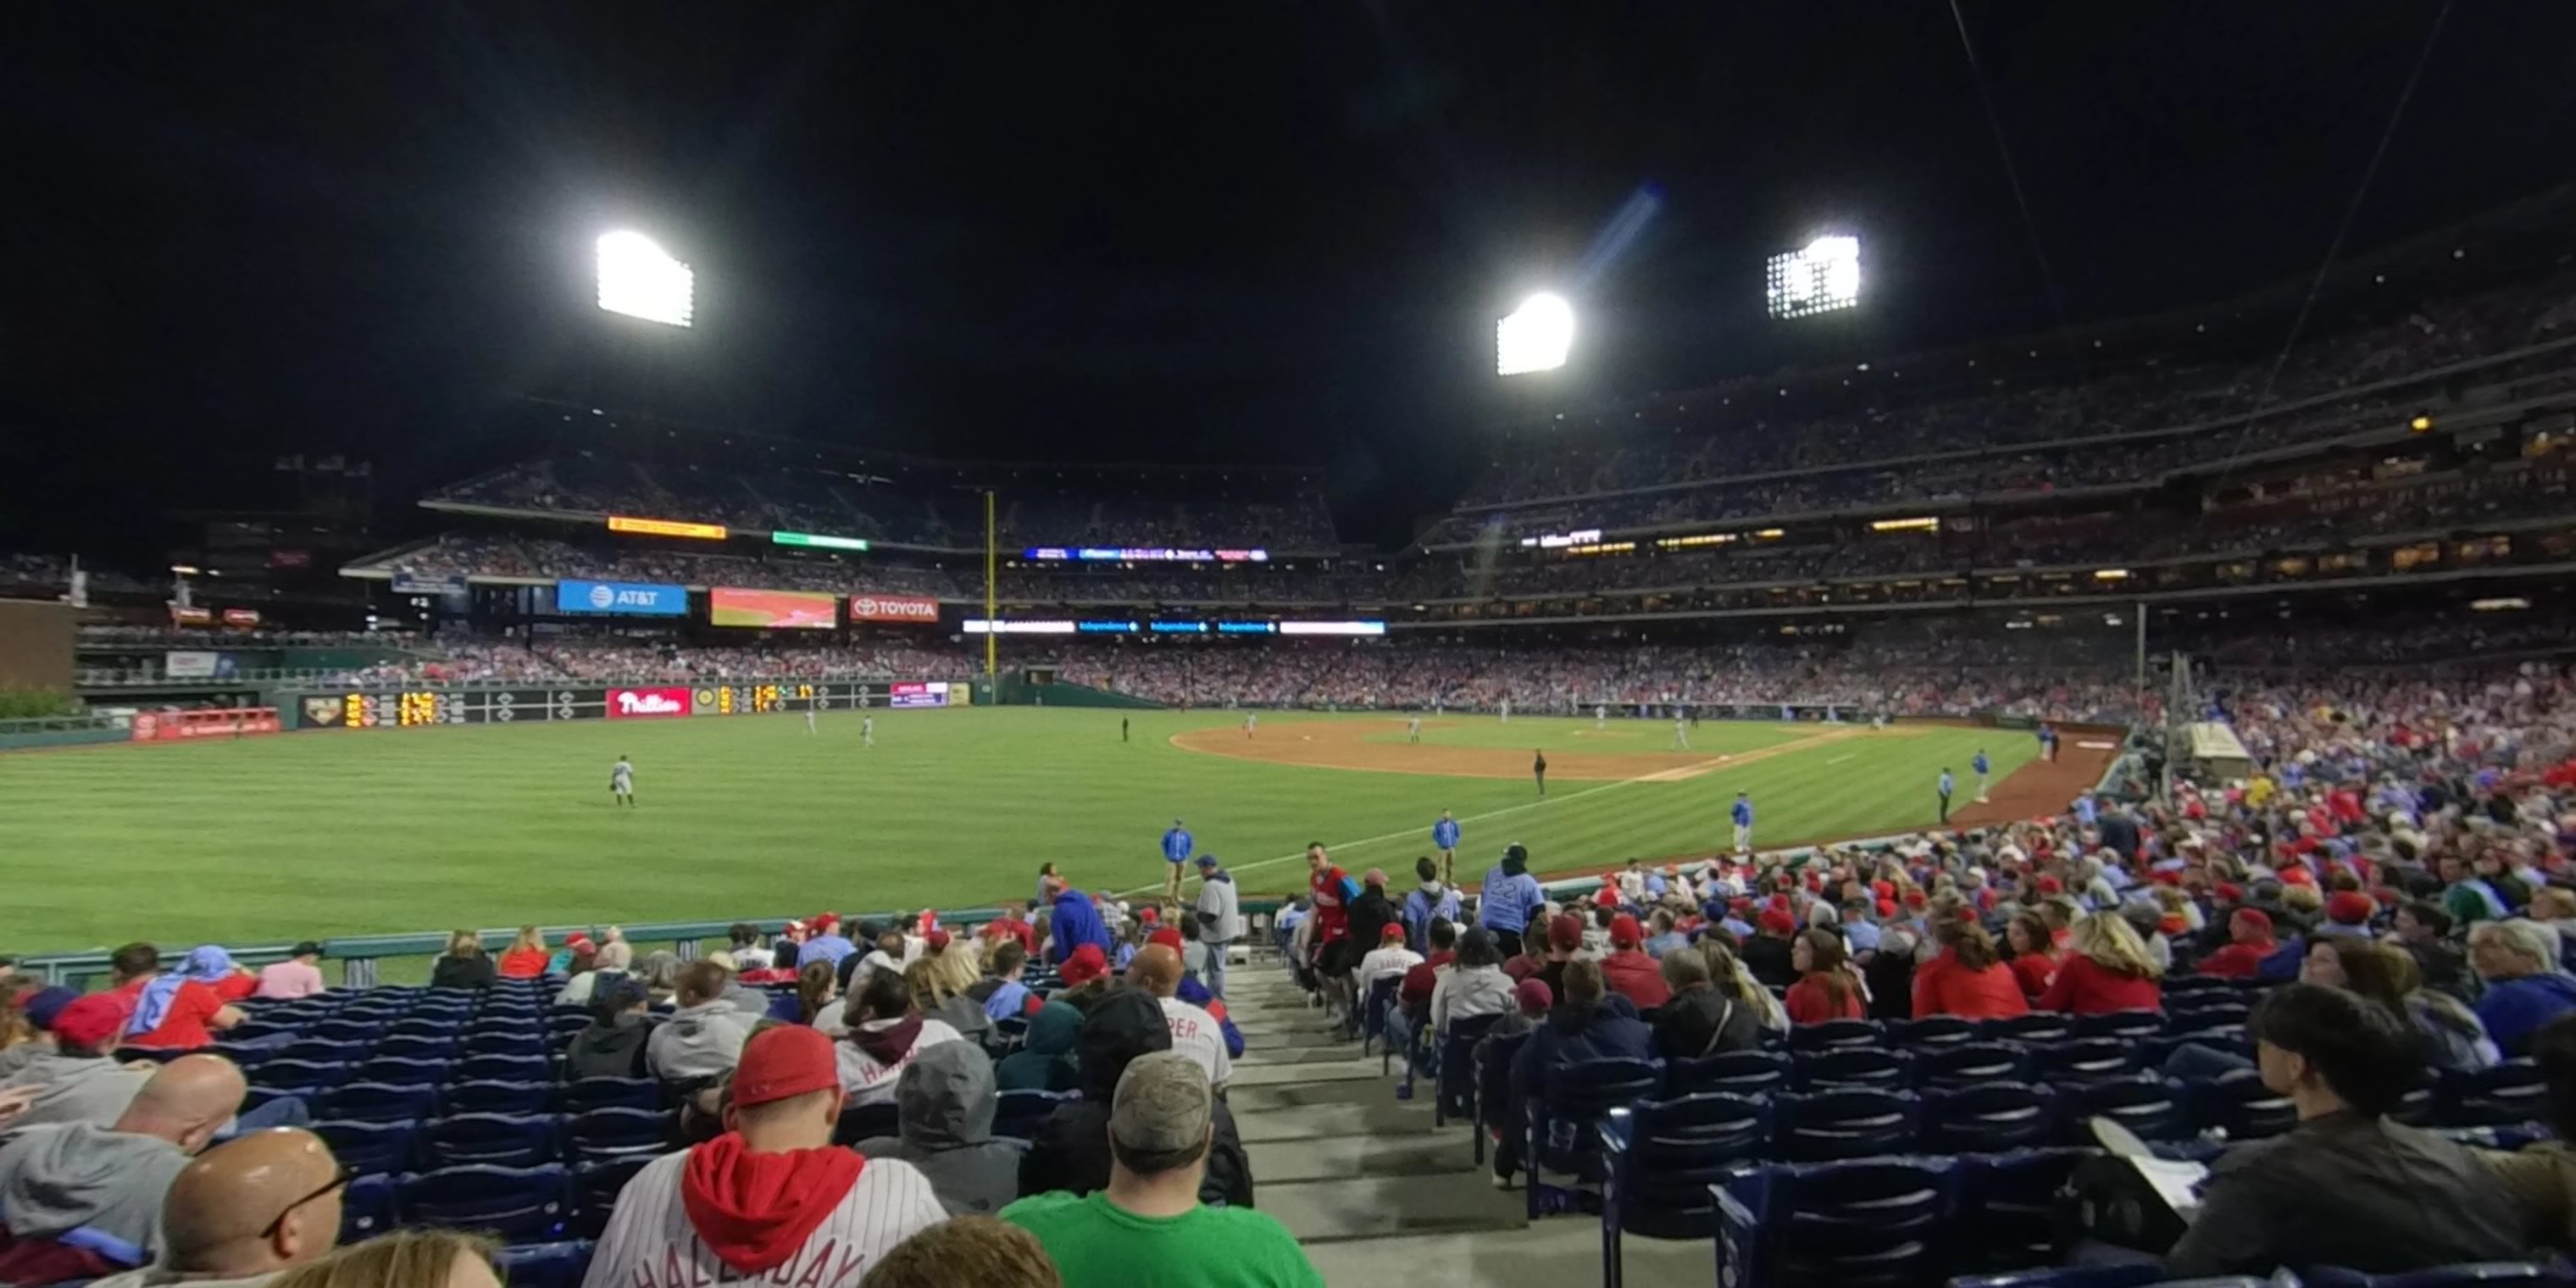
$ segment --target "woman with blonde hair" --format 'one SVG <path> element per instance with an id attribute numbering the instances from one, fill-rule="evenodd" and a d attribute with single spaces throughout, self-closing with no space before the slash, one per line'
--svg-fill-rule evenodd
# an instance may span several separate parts
<path id="1" fill-rule="evenodd" d="M 2161 1010 L 2161 970 L 2134 929 L 2116 912 L 2103 912 L 2084 917 L 2073 924 L 2069 947 L 2053 978 L 2037 1000 L 2036 1010 L 2082 1015 L 2102 1014 L 2126 1010 Z"/>
<path id="2" fill-rule="evenodd" d="M 634 957 L 633 945 L 628 943 L 621 927 L 612 925 L 605 930 L 596 955 L 596 965 L 603 970 L 630 970 Z"/>
<path id="3" fill-rule="evenodd" d="M 487 1237 L 437 1228 L 402 1228 L 341 1249 L 267 1279 L 267 1288 L 499 1288 L 501 1282 L 493 1262 L 499 1246 Z"/>
<path id="4" fill-rule="evenodd" d="M 954 979 L 952 971 L 940 963 L 949 953 L 928 954 L 901 971 L 911 990 L 914 1005 L 919 1015 L 943 1021 L 965 1038 L 980 1043 L 993 1027 L 993 1021 L 967 992 L 974 981 L 970 978 L 962 986 Z"/>
<path id="5" fill-rule="evenodd" d="M 1739 1005 L 1752 1008 L 1761 1027 L 1776 1032 L 1786 1032 L 1791 1026 L 1787 1012 L 1778 998 L 1756 980 L 1731 949 L 1713 934 L 1700 940 L 1699 949 L 1706 962 L 1712 987 Z"/>
<path id="6" fill-rule="evenodd" d="M 452 933 L 445 952 L 434 961 L 430 984 L 432 988 L 486 988 L 495 978 L 494 964 L 483 948 L 479 934 L 473 930 L 459 929 Z"/>
<path id="7" fill-rule="evenodd" d="M 537 926 L 527 925 L 520 929 L 511 947 L 500 955 L 497 969 L 500 977 L 506 979 L 535 979 L 543 976 L 550 961 L 550 955 L 545 939 Z"/>

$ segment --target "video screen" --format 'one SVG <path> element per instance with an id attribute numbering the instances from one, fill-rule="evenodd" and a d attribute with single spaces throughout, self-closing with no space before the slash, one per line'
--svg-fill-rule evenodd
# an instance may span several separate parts
<path id="1" fill-rule="evenodd" d="M 710 620 L 714 626 L 771 629 L 832 629 L 836 624 L 838 597 L 827 593 L 762 590 L 717 587 L 709 590 Z"/>

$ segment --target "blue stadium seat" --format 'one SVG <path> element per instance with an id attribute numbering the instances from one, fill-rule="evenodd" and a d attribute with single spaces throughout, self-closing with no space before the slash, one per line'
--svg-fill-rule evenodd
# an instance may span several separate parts
<path id="1" fill-rule="evenodd" d="M 603 1232 L 613 1211 L 614 1202 L 628 1180 L 653 1160 L 645 1157 L 631 1157 L 577 1166 L 573 1172 L 574 1218 L 571 1226 L 583 1237 L 596 1238 Z"/>
<path id="2" fill-rule="evenodd" d="M 594 1245 L 589 1239 L 518 1245 L 504 1247 L 495 1259 L 506 1288 L 580 1288 L 593 1254 Z"/>
<path id="3" fill-rule="evenodd" d="M 1981 1034 L 1972 1022 L 1957 1016 L 1941 1015 L 1905 1020 L 1887 1021 L 1885 1026 L 1890 1040 L 1898 1045 L 1916 1048 L 1932 1048 L 1973 1041 Z"/>
<path id="4" fill-rule="evenodd" d="M 536 1114 L 553 1111 L 558 1090 L 555 1083 L 540 1081 L 471 1080 L 450 1083 L 442 1095 L 444 1112 L 451 1114 Z"/>
<path id="5" fill-rule="evenodd" d="M 2250 1006 L 2244 999 L 2231 995 L 2195 996 L 2169 1001 L 2166 1016 L 2166 1025 L 2171 1031 L 2231 1024 L 2242 1024 L 2250 1017 Z"/>
<path id="6" fill-rule="evenodd" d="M 1401 976 L 1391 976 L 1372 981 L 1363 1002 L 1360 1024 L 1363 1059 L 1368 1054 L 1372 1043 L 1383 1040 L 1391 1043 L 1391 1027 L 1388 1019 L 1395 1011 L 1398 990 L 1402 982 Z"/>
<path id="7" fill-rule="evenodd" d="M 1914 1064 L 1911 1052 L 1871 1047 L 1843 1047 L 1799 1052 L 1795 1055 L 1796 1080 L 1802 1090 L 1815 1091 L 1857 1087 L 1895 1089 L 1910 1087 L 1914 1081 Z"/>
<path id="8" fill-rule="evenodd" d="M 2221 1129 L 2230 1140 L 2247 1140 L 2279 1135 L 2296 1124 L 2296 1111 L 2289 1099 L 2264 1087 L 2259 1070 L 2245 1069 L 2228 1072 L 2213 1080 L 2183 1083 L 2184 1096 L 2199 1127 Z"/>
<path id="9" fill-rule="evenodd" d="M 1883 1047 L 1888 1038 L 1875 1021 L 1856 1019 L 1843 1019 L 1794 1026 L 1788 1031 L 1787 1044 L 1791 1052 L 1818 1051 L 1841 1047 Z"/>
<path id="10" fill-rule="evenodd" d="M 2121 1265 L 2041 1268 L 1999 1273 L 1962 1275 L 1949 1280 L 1946 1288 L 2149 1288 L 2163 1280 L 2161 1267 L 2152 1263 Z"/>
<path id="11" fill-rule="evenodd" d="M 1984 1020 L 1979 1022 L 1982 1036 L 1988 1039 L 2011 1040 L 2033 1045 L 2064 1041 L 2072 1035 L 2072 1018 L 2056 1012 L 2033 1012 L 2023 1015 Z"/>
<path id="12" fill-rule="evenodd" d="M 1448 1031 L 1433 1045 L 1434 1103 L 1434 1126 L 1443 1127 L 1451 1116 L 1467 1117 L 1475 1094 L 1474 1049 L 1501 1017 L 1497 1014 L 1454 1019 Z"/>
<path id="13" fill-rule="evenodd" d="M 403 1054 L 407 1043 L 420 1046 L 419 1054 L 446 1054 L 454 1052 L 459 1040 L 458 1024 L 453 1018 L 434 1016 L 423 1016 L 416 1013 L 389 1026 L 380 1039 L 376 1049 L 379 1054 Z"/>
<path id="14" fill-rule="evenodd" d="M 1779 1051 L 1729 1052 L 1708 1057 L 1667 1062 L 1667 1091 L 1675 1096 L 1707 1091 L 1721 1091 L 1739 1094 L 1765 1094 L 1788 1089 L 1795 1064 L 1789 1054 Z"/>
<path id="15" fill-rule="evenodd" d="M 382 1032 L 383 1026 L 378 1024 L 338 1018 L 317 1023 L 305 1031 L 305 1040 L 341 1045 L 370 1046 Z"/>
<path id="16" fill-rule="evenodd" d="M 457 1062 L 448 1075 L 455 1081 L 544 1082 L 550 1078 L 550 1061 L 543 1053 L 523 1055 L 500 1055 L 490 1054 L 469 1056 Z"/>
<path id="17" fill-rule="evenodd" d="M 847 1146 L 869 1138 L 897 1136 L 899 1131 L 899 1115 L 895 1103 L 889 1102 L 844 1106 L 835 1128 L 834 1144 Z"/>
<path id="18" fill-rule="evenodd" d="M 458 1044 L 453 1036 L 389 1035 L 377 1040 L 370 1049 L 371 1060 L 427 1060 L 445 1063 L 451 1060 Z"/>
<path id="19" fill-rule="evenodd" d="M 2080 1148 L 2035 1148 L 1977 1154 L 1966 1158 L 1952 1265 L 1993 1271 L 2056 1265 L 2069 1250 L 2060 1244 L 2061 1227 L 2057 1217 L 2059 1192 L 2067 1186 L 2078 1164 L 2100 1151 Z"/>
<path id="20" fill-rule="evenodd" d="M 569 1113 L 578 1114 L 601 1108 L 622 1107 L 659 1110 L 664 1102 L 659 1082 L 650 1078 L 591 1077 L 577 1080 L 564 1087 L 562 1108 Z"/>
<path id="21" fill-rule="evenodd" d="M 2371 1274 L 2338 1267 L 2314 1266 L 2302 1269 L 2303 1283 L 2319 1288 L 2563 1288 L 2576 1283 L 2576 1272 L 2563 1262 L 2485 1262 L 2457 1264 L 2407 1272 Z"/>
<path id="22" fill-rule="evenodd" d="M 1078 1100 L 1078 1093 L 1022 1089 L 999 1092 L 992 1131 L 995 1136 L 1030 1139 L 1059 1106 Z"/>
<path id="23" fill-rule="evenodd" d="M 1518 1053 L 1530 1037 L 1529 1032 L 1495 1037 L 1476 1055 L 1471 1082 L 1474 1089 L 1470 1104 L 1474 1161 L 1480 1166 L 1484 1163 L 1488 1127 L 1497 1132 L 1521 1131 L 1522 1115 L 1510 1089 L 1510 1069 Z"/>
<path id="24" fill-rule="evenodd" d="M 374 1123 L 395 1122 L 410 1123 L 432 1115 L 437 1101 L 437 1088 L 426 1083 L 392 1083 L 356 1081 L 328 1090 L 315 1103 L 315 1112 L 327 1119 Z"/>
<path id="25" fill-rule="evenodd" d="M 207 1053 L 224 1057 L 247 1072 L 252 1070 L 277 1054 L 277 1049 L 273 1047 L 225 1040 L 220 1040 L 205 1048 Z M 114 1054 L 121 1060 L 129 1054 L 128 1050 L 121 1049 Z M 168 1054 L 175 1055 L 185 1053 L 174 1050 Z"/>
<path id="26" fill-rule="evenodd" d="M 2443 1074 L 2436 1094 L 2440 1104 L 2436 1122 L 2445 1127 L 2508 1126 L 2541 1119 L 2545 1087 L 2537 1067 L 2529 1059 L 2514 1059 L 2478 1072 L 2450 1072 Z"/>
<path id="27" fill-rule="evenodd" d="M 1709 1233 L 1714 1209 L 1709 1187 L 1732 1168 L 1759 1158 L 1766 1151 L 1772 1126 L 1772 1106 L 1767 1097 L 1707 1092 L 1610 1110 L 1601 1125 L 1607 1171 L 1602 1210 L 1605 1233 L 1613 1259 L 1624 1231 L 1656 1238 L 1700 1238 Z"/>
<path id="28" fill-rule="evenodd" d="M 547 1242 L 563 1237 L 569 1210 L 569 1173 L 559 1164 L 530 1167 L 478 1165 L 454 1166 L 401 1178 L 399 1185 L 399 1213 L 404 1224 L 432 1225 L 491 1232 L 509 1242 Z"/>
<path id="29" fill-rule="evenodd" d="M 1958 1207 L 1964 1169 L 1956 1160 L 1872 1160 L 1811 1165 L 1772 1165 L 1740 1169 L 1714 1189 L 1718 1216 L 1718 1282 L 1734 1288 L 1779 1284 L 1813 1288 L 1892 1288 L 1930 1280 L 1946 1262 L 1945 1228 Z"/>
<path id="30" fill-rule="evenodd" d="M 1603 1179 L 1602 1152 L 1596 1128 L 1607 1111 L 1659 1095 L 1663 1086 L 1661 1062 L 1635 1059 L 1598 1059 L 1544 1068 L 1534 1101 L 1523 1106 L 1528 1143 L 1528 1215 L 1538 1218 L 1555 1190 L 1541 1179 L 1543 1171 L 1565 1175 L 1576 1181 L 1597 1183 Z"/>
<path id="31" fill-rule="evenodd" d="M 259 1085 L 273 1090 L 297 1094 L 306 1094 L 337 1086 L 348 1080 L 352 1066 L 344 1062 L 321 1062 L 273 1058 L 258 1065 Z"/>
<path id="32" fill-rule="evenodd" d="M 614 1107 L 598 1109 L 569 1118 L 564 1127 L 564 1143 L 567 1160 L 577 1163 L 603 1162 L 628 1157 L 653 1157 L 673 1149 L 678 1115 L 667 1110 Z"/>
<path id="33" fill-rule="evenodd" d="M 2028 1049 L 2010 1041 L 1972 1041 L 1950 1044 L 1917 1052 L 1915 1062 L 1918 1083 L 1924 1087 L 1953 1086 L 2000 1081 L 2019 1081 L 2029 1077 L 2031 1058 Z"/>
<path id="34" fill-rule="evenodd" d="M 554 1160 L 560 1120 L 551 1115 L 455 1114 L 424 1125 L 421 1150 L 428 1164 L 445 1169 L 475 1164 L 499 1167 L 528 1167 Z"/>
<path id="35" fill-rule="evenodd" d="M 2122 1077 L 2137 1070 L 2135 1044 L 2130 1040 L 2111 1037 L 2069 1039 L 2034 1047 L 2032 1070 L 2034 1078 L 2060 1084 L 2099 1081 Z"/>
<path id="36" fill-rule="evenodd" d="M 2188 1107 L 2174 1086 L 2155 1074 L 2142 1072 L 2127 1077 L 2060 1087 L 2058 1091 L 2071 1143 L 2086 1144 L 2093 1139 L 2083 1125 L 2093 1116 L 2107 1117 L 2143 1140 L 2169 1140 L 2190 1136 L 2193 1130 Z"/>
<path id="37" fill-rule="evenodd" d="M 1923 1090 L 1922 1147 L 1943 1153 L 1981 1153 L 2054 1145 L 2062 1136 L 2057 1095 L 2051 1086 L 2012 1081 L 1995 1081 L 1951 1087 L 1936 1087 Z"/>
<path id="38" fill-rule="evenodd" d="M 1800 1161 L 1824 1161 L 1900 1153 L 1912 1148 L 1920 1125 L 1921 1101 L 1912 1091 L 1845 1089 L 1774 1097 L 1778 1117 L 1775 1132 L 1779 1157 Z"/>
<path id="39" fill-rule="evenodd" d="M 312 1123 L 311 1130 L 325 1140 L 340 1163 L 357 1174 L 398 1174 L 411 1166 L 418 1128 L 410 1121 L 369 1121 L 342 1119 L 326 1119 Z"/>
<path id="40" fill-rule="evenodd" d="M 2110 1037 L 2134 1040 L 2156 1035 L 2166 1027 L 2165 1017 L 2154 1010 L 2134 1009 L 2074 1017 L 2072 1034 L 2078 1038 Z"/>
<path id="41" fill-rule="evenodd" d="M 342 1195 L 343 1213 L 340 1241 L 344 1245 L 358 1242 L 391 1229 L 397 1224 L 397 1182 L 393 1176 L 378 1174 L 357 1176 L 344 1190 Z"/>
<path id="42" fill-rule="evenodd" d="M 463 1040 L 462 1049 L 466 1057 L 485 1056 L 515 1057 L 526 1056 L 543 1057 L 549 1050 L 542 1030 L 512 1030 L 500 1031 L 486 1029 L 467 1033 Z"/>

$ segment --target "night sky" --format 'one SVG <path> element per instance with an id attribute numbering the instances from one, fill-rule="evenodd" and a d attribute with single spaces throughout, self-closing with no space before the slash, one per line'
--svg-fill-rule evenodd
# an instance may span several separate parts
<path id="1" fill-rule="evenodd" d="M 376 462 L 392 525 L 418 491 L 523 454 L 507 409 L 532 394 L 800 438 L 960 456 L 1313 463 L 1334 470 L 1345 536 L 1391 543 L 1465 484 L 1495 423 L 1533 403 L 1680 387 L 1781 365 L 2183 304 L 2314 272 L 2442 6 L 2422 3 L 1965 4 L 2050 276 L 2014 203 L 1947 3 L 1790 4 L 1068 5 L 263 4 L 61 5 L 16 15 L 0 61 L 0 148 L 10 180 L 0 243 L 0 545 L 148 564 L 168 537 L 166 511 L 272 500 L 276 453 L 342 453 Z M 2354 251 L 2576 178 L 2576 5 L 2458 3 L 2358 220 Z M 1626 199 L 1650 189 L 1663 203 L 1644 233 L 1572 293 L 1584 318 L 1575 369 L 1542 390 L 1501 388 L 1492 375 L 1492 320 L 1529 289 L 1572 284 L 1588 243 Z M 1806 332 L 1761 319 L 1762 259 L 1829 227 L 1862 237 L 1873 296 L 1866 317 Z M 644 230 L 698 270 L 697 328 L 672 333 L 591 308 L 590 243 L 613 226 Z"/>

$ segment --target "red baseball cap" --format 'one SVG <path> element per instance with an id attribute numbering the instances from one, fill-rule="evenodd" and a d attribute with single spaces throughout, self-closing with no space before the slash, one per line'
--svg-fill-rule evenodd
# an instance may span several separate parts
<path id="1" fill-rule="evenodd" d="M 1148 945 L 1163 945 L 1179 953 L 1183 947 L 1182 938 L 1177 928 L 1165 927 L 1152 932 L 1147 939 Z M 1391 925 L 1389 929 L 1402 933 L 1400 927 Z"/>
<path id="2" fill-rule="evenodd" d="M 1159 923 L 1160 915 L 1158 907 L 1148 905 L 1138 912 L 1139 920 L 1146 923 Z"/>
<path id="3" fill-rule="evenodd" d="M 1059 969 L 1059 977 L 1065 985 L 1077 987 L 1106 975 L 1108 967 L 1104 952 L 1095 944 L 1083 944 L 1074 949 Z"/>
<path id="4" fill-rule="evenodd" d="M 2253 908 L 2240 908 L 2233 915 L 2233 919 L 2254 927 L 2268 936 L 2274 927 L 2271 918 L 2263 911 Z"/>
<path id="5" fill-rule="evenodd" d="M 2330 920 L 2343 925 L 2361 925 L 2366 923 L 2377 908 L 2371 896 L 2355 891 L 2340 891 L 2328 897 L 2325 904 L 2325 912 Z"/>
<path id="6" fill-rule="evenodd" d="M 2316 884 L 2315 874 L 2305 866 L 2289 867 L 2279 873 L 2280 880 L 2286 884 L 2312 886 Z"/>
<path id="7" fill-rule="evenodd" d="M 1580 918 L 1567 914 L 1560 914 L 1550 920 L 1547 929 L 1547 939 L 1549 947 L 1566 952 L 1580 947 L 1583 935 L 1583 923 Z"/>
<path id="8" fill-rule="evenodd" d="M 1381 930 L 1381 942 L 1397 942 L 1404 939 L 1406 932 L 1405 927 L 1400 923 L 1390 923 Z M 1178 947 L 1178 937 L 1175 931 L 1173 947 Z"/>
<path id="9" fill-rule="evenodd" d="M 1898 911 L 1898 906 L 1895 900 L 1891 898 L 1881 898 L 1876 901 L 1875 908 L 1878 916 L 1884 919 L 1894 918 Z"/>
<path id="10" fill-rule="evenodd" d="M 752 1107 L 827 1089 L 839 1090 L 840 1082 L 832 1040 L 818 1030 L 802 1025 L 781 1025 L 758 1032 L 744 1046 L 731 1083 L 731 1101 L 738 1107 Z"/>
<path id="11" fill-rule="evenodd" d="M 2037 891 L 2043 895 L 2052 895 L 2062 893 L 2064 889 L 2063 882 L 2057 877 L 2053 875 L 2041 875 L 2036 882 Z"/>
<path id="12" fill-rule="evenodd" d="M 65 1005 L 54 1019 L 50 1029 L 59 1042 L 84 1048 L 99 1048 L 107 1045 L 123 1033 L 133 1013 L 134 999 L 128 995 L 113 992 L 87 994 Z"/>
<path id="13" fill-rule="evenodd" d="M 1788 912 L 1775 908 L 1767 910 L 1760 914 L 1757 923 L 1760 929 L 1771 933 L 1785 936 L 1794 933 L 1798 927 L 1794 917 Z"/>
<path id="14" fill-rule="evenodd" d="M 946 930 L 932 930 L 925 937 L 926 946 L 932 953 L 945 951 L 951 943 L 951 936 Z"/>
<path id="15" fill-rule="evenodd" d="M 1642 927 L 1635 916 L 1623 913 L 1613 917 L 1609 927 L 1609 941 L 1615 948 L 1635 948 L 1643 943 Z"/>

